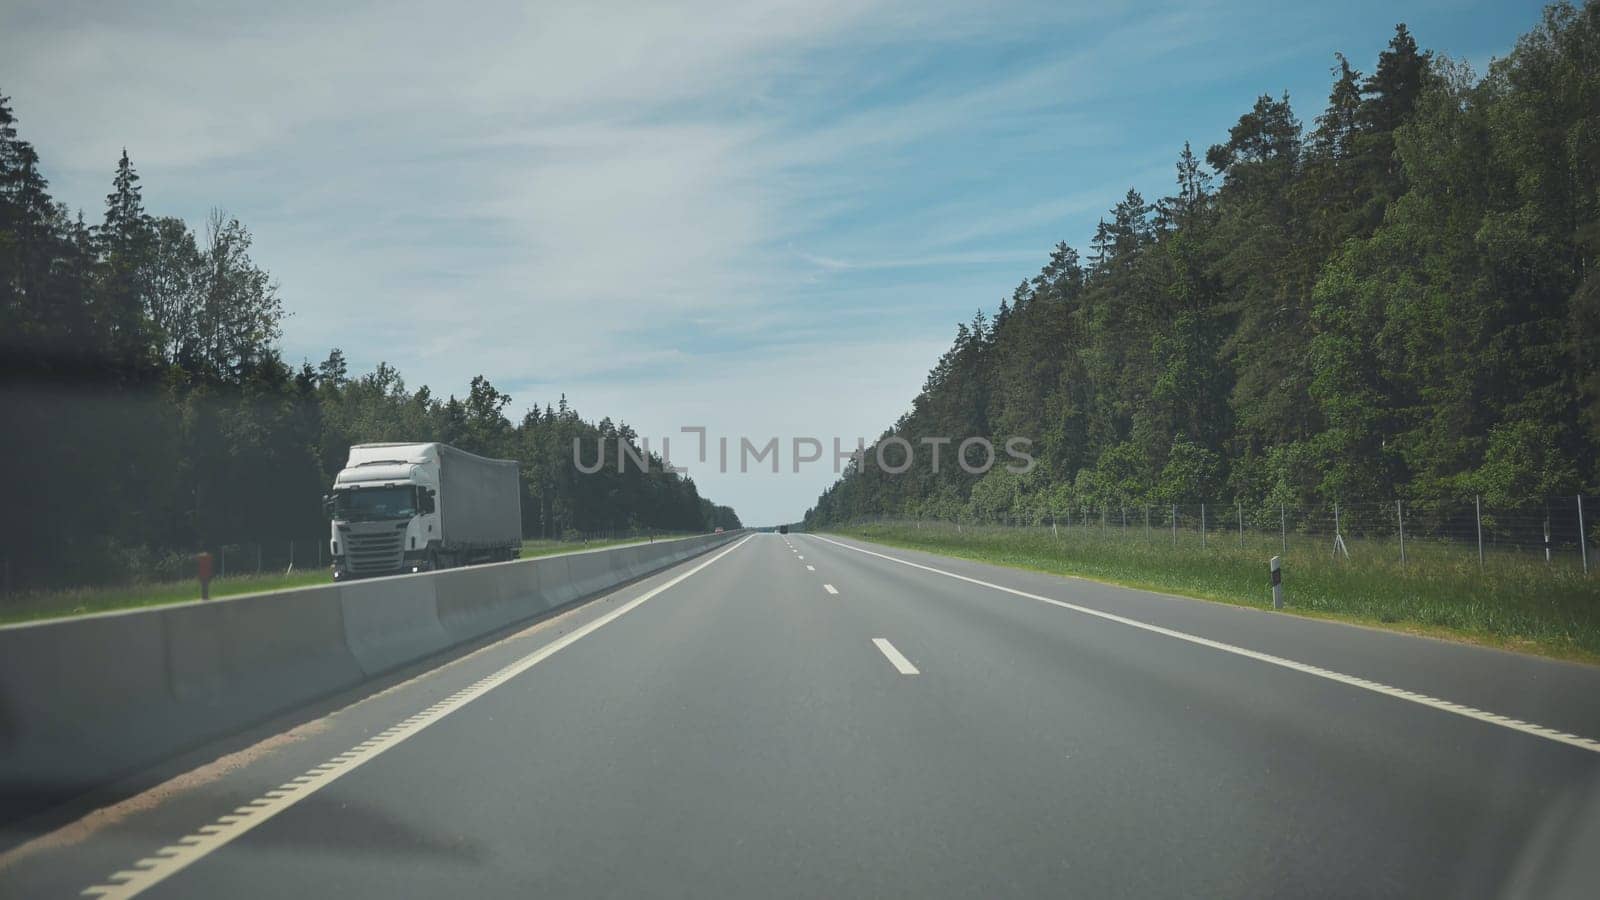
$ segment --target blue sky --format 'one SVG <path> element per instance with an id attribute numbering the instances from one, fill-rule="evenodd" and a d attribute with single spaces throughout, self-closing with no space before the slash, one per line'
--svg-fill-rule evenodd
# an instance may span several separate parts
<path id="1" fill-rule="evenodd" d="M 520 4 L 288 3 L 239 5 L 170 0 L 113 7 L 92 2 L 0 3 L 0 93 L 10 95 L 24 135 L 38 146 L 57 197 L 98 217 L 116 157 L 125 145 L 143 178 L 147 208 L 200 223 L 213 205 L 241 218 L 256 236 L 255 259 L 276 275 L 289 317 L 283 342 L 290 360 L 319 360 L 339 345 L 362 372 L 387 359 L 413 384 L 457 394 L 479 372 L 515 397 L 512 412 L 565 395 L 587 416 L 625 420 L 653 441 L 691 425 L 734 438 L 871 438 L 904 411 L 958 323 L 995 304 L 1040 267 L 1058 239 L 1084 248 L 1099 216 L 1132 185 L 1153 199 L 1170 189 L 1174 159 L 1186 139 L 1203 155 L 1260 93 L 1286 91 L 1308 127 L 1325 102 L 1335 50 L 1369 72 L 1397 21 L 1406 21 L 1422 45 L 1484 67 L 1538 19 L 1540 3 L 1443 2 L 1326 4 L 813 2 Z M 826 464 L 791 473 L 723 474 L 687 461 L 703 492 L 756 523 L 795 520 L 834 476 Z"/>

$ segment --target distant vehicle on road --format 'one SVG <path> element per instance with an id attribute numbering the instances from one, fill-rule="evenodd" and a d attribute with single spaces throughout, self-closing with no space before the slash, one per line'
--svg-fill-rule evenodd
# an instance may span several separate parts
<path id="1" fill-rule="evenodd" d="M 519 556 L 521 545 L 521 516 L 518 465 L 515 461 L 483 458 L 441 443 L 380 443 L 352 445 L 345 468 L 338 473 L 330 495 L 324 497 L 325 509 L 331 520 L 331 550 L 335 580 L 431 570 L 472 563 L 509 560 Z"/>
<path id="2" fill-rule="evenodd" d="M 783 534 L 788 534 L 788 525 L 779 525 L 778 528 L 778 533 Z"/>
<path id="3" fill-rule="evenodd" d="M 715 528 L 714 533 L 719 534 L 724 533 L 724 528 L 719 526 Z"/>

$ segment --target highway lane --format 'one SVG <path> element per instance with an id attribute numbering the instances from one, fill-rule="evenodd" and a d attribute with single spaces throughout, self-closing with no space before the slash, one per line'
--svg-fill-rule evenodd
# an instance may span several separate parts
<path id="1" fill-rule="evenodd" d="M 725 552 L 689 562 L 580 611 L 565 627 L 524 636 L 404 686 L 322 729 L 291 753 L 223 772 L 205 792 L 129 814 L 119 828 L 0 871 L 6 889 L 26 897 L 101 884 L 275 785 L 538 653 L 548 654 L 344 772 L 310 795 L 153 885 L 143 897 L 319 895 L 838 896 L 1502 896 L 1540 821 L 1600 778 L 1600 753 L 966 580 L 954 574 L 1519 718 L 1585 737 L 1600 735 L 1600 671 L 1468 647 L 1153 595 L 808 535 L 756 535 Z"/>

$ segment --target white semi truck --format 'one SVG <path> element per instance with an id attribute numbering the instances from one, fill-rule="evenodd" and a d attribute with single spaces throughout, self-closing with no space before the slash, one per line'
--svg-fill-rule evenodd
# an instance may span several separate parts
<path id="1" fill-rule="evenodd" d="M 446 568 L 470 563 L 510 560 L 519 555 L 521 544 L 521 496 L 517 461 L 484 458 L 440 443 L 381 443 L 352 445 L 345 468 L 337 474 L 331 493 L 323 498 L 331 523 L 331 550 L 335 580 Z"/>

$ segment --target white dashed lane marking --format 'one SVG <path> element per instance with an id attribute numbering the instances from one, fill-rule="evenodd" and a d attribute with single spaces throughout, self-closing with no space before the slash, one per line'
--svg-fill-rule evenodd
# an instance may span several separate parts
<path id="1" fill-rule="evenodd" d="M 884 638 L 874 638 L 873 643 L 899 672 L 904 675 L 916 675 L 921 673 L 890 641 Z"/>

